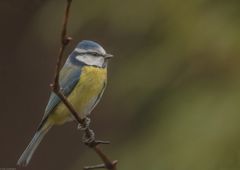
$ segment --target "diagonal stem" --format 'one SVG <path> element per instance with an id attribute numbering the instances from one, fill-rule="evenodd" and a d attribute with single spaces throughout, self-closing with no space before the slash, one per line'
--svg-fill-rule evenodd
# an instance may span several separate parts
<path id="1" fill-rule="evenodd" d="M 111 170 L 116 170 L 116 166 L 117 162 L 116 160 L 112 162 L 111 162 L 107 156 L 107 154 L 106 156 L 98 146 L 97 144 L 94 148 L 93 146 L 94 151 L 97 153 L 104 163 L 106 169 Z"/>
<path id="2" fill-rule="evenodd" d="M 61 100 L 69 110 L 74 117 L 77 122 L 83 126 L 85 125 L 85 121 L 78 116 L 79 115 L 72 105 L 67 99 L 65 95 L 62 92 L 59 83 L 59 77 L 63 56 L 64 52 L 66 48 L 66 47 L 72 39 L 71 37 L 67 36 L 67 29 L 69 14 L 72 1 L 73 0 L 67 0 L 67 4 L 65 9 L 65 13 L 62 27 L 61 38 L 61 45 L 58 56 L 55 71 L 53 83 L 50 85 L 52 89 L 52 90 Z M 87 144 L 90 148 L 94 148 L 92 149 L 97 153 L 104 163 L 104 164 L 96 166 L 95 165 L 95 169 L 100 167 L 105 168 L 109 170 L 116 170 L 116 167 L 117 161 L 113 161 L 113 162 L 108 158 L 98 146 L 100 144 L 106 144 L 110 142 L 100 141 L 96 141 L 94 138 L 94 140 Z M 90 132 L 91 130 L 87 127 L 85 131 L 86 136 L 90 136 Z"/>

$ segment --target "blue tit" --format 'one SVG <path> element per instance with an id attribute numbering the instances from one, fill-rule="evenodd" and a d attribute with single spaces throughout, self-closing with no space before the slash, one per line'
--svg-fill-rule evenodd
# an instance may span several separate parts
<path id="1" fill-rule="evenodd" d="M 99 102 L 106 87 L 107 79 L 107 67 L 109 59 L 112 58 L 112 55 L 106 53 L 102 46 L 95 42 L 87 40 L 84 40 L 79 43 L 74 50 L 69 56 L 60 72 L 59 81 L 60 86 L 64 94 L 79 114 L 78 116 L 83 119 L 87 117 L 98 103 Z M 67 107 L 62 103 L 59 97 L 55 94 L 51 93 L 48 104 L 47 104 L 44 115 L 40 124 L 35 134 L 30 143 L 22 154 L 17 163 L 18 165 L 23 166 L 27 166 L 34 152 L 41 141 L 45 135 L 50 129 L 54 125 L 60 125 L 70 121 L 73 121 L 74 119 Z"/>

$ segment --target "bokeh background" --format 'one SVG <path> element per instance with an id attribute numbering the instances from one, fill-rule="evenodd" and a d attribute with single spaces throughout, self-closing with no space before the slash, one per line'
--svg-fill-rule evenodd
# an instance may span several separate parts
<path id="1" fill-rule="evenodd" d="M 240 0 L 234 0 L 135 0 L 122 1 L 104 0 L 73 0 L 71 11 L 69 27 L 69 33 L 74 39 L 68 48 L 65 57 L 80 40 L 87 39 L 95 40 L 104 46 L 107 51 L 116 55 L 109 65 L 109 80 L 108 87 L 101 102 L 91 115 L 92 122 L 91 126 L 95 131 L 99 139 L 109 140 L 113 143 L 108 146 L 101 146 L 112 159 L 119 159 L 118 170 L 240 170 L 240 57 Z M 52 79 L 59 46 L 59 40 L 65 0 L 0 0 L 0 40 L 1 44 L 0 65 L 0 105 L 1 109 L 0 120 L 0 168 L 15 168 L 17 160 L 29 142 L 41 118 L 49 96 L 49 85 Z M 43 140 L 26 170 L 79 170 L 85 165 L 98 164 L 100 160 L 93 151 L 84 146 L 81 142 L 81 133 L 77 131 L 75 123 L 69 123 L 52 129 Z"/>

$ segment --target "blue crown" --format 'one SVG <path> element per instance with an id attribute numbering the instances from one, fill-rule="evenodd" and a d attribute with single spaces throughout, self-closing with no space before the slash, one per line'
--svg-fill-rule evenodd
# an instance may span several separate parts
<path id="1" fill-rule="evenodd" d="M 77 48 L 86 50 L 91 49 L 95 49 L 102 48 L 101 45 L 100 45 L 97 43 L 93 41 L 88 40 L 84 40 L 79 43 L 78 44 L 76 47 Z"/>

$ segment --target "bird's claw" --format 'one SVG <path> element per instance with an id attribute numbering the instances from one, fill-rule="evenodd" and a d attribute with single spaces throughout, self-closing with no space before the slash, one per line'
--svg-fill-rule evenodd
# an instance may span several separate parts
<path id="1" fill-rule="evenodd" d="M 88 129 L 88 133 L 84 133 L 83 138 L 83 142 L 87 145 L 92 145 L 90 144 L 95 142 L 95 135 L 93 131 L 94 130 Z"/>
<path id="2" fill-rule="evenodd" d="M 91 120 L 90 118 L 86 117 L 85 119 L 84 117 L 83 124 L 78 124 L 77 130 L 78 129 L 84 131 L 88 128 L 89 128 L 89 127 Z"/>

